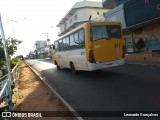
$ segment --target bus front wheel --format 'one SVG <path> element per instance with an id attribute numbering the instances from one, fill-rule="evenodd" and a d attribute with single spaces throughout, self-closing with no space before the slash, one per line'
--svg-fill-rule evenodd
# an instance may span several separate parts
<path id="1" fill-rule="evenodd" d="M 77 72 L 75 69 L 74 64 L 72 63 L 70 63 L 70 67 L 73 74 L 76 74 Z"/>
<path id="2" fill-rule="evenodd" d="M 56 61 L 55 60 L 55 64 L 58 70 L 60 69 L 60 67 Z"/>
<path id="3" fill-rule="evenodd" d="M 60 66 L 57 65 L 57 69 L 60 70 Z"/>

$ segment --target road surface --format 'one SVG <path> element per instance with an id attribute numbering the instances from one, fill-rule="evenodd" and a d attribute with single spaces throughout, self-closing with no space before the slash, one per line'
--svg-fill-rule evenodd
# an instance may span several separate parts
<path id="1" fill-rule="evenodd" d="M 26 60 L 31 66 L 42 74 L 48 80 L 50 85 L 73 107 L 77 111 L 160 111 L 160 93 L 159 95 L 160 87 L 160 67 L 152 66 L 129 65 L 127 64 L 122 66 L 110 68 L 106 69 L 102 71 L 92 72 L 80 72 L 76 75 L 72 74 L 69 69 L 65 69 L 57 70 L 51 60 L 47 59 L 41 59 L 37 60 L 33 59 L 31 60 Z M 157 120 L 159 118 L 147 118 L 142 117 L 136 120 L 150 119 Z M 131 118 L 118 118 L 115 120 L 127 120 Z M 112 120 L 115 118 L 107 118 L 107 120 Z M 99 118 L 86 118 L 89 119 L 101 119 Z"/>

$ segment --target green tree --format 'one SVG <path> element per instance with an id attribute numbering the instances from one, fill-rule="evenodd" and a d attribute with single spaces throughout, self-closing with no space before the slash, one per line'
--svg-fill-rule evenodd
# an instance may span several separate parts
<path id="1" fill-rule="evenodd" d="M 13 56 L 17 49 L 19 44 L 23 41 L 19 40 L 9 37 L 10 38 L 6 39 L 6 44 L 8 52 L 9 57 L 10 56 Z M 5 56 L 2 42 L 2 38 L 0 35 L 0 66 L 4 66 L 5 64 Z"/>

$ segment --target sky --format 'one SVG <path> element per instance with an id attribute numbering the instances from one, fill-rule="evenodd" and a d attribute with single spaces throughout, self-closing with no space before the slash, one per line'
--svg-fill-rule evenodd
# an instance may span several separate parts
<path id="1" fill-rule="evenodd" d="M 0 0 L 0 11 L 4 30 L 5 38 L 12 37 L 23 41 L 18 47 L 18 49 L 16 53 L 16 55 L 26 55 L 31 51 L 33 50 L 35 41 L 38 40 L 46 40 L 47 38 L 46 33 L 50 34 L 49 35 L 50 43 L 51 45 L 54 41 L 54 40 L 58 39 L 58 32 L 61 30 L 57 27 L 56 27 L 59 22 L 67 13 L 74 5 L 75 3 L 79 1 L 84 1 L 82 0 Z M 102 2 L 102 0 L 89 0 L 92 1 L 98 1 Z"/>

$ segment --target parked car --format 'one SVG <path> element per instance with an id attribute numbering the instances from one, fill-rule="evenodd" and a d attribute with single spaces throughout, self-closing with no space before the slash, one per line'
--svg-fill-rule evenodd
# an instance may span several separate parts
<path id="1" fill-rule="evenodd" d="M 35 57 L 35 55 L 34 54 L 30 54 L 29 57 L 30 59 L 34 59 Z"/>

